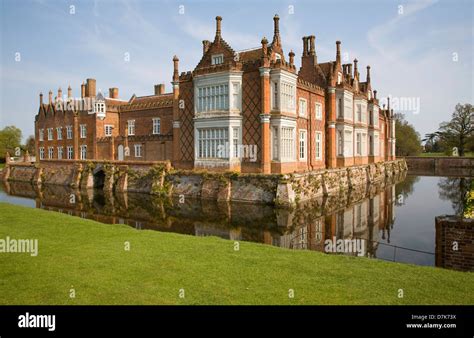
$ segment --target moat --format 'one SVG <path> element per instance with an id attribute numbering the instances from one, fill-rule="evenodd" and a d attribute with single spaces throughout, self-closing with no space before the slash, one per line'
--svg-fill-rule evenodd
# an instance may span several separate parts
<path id="1" fill-rule="evenodd" d="M 442 215 L 460 215 L 463 210 L 463 200 L 473 178 L 467 177 L 435 177 L 402 174 L 391 182 L 380 185 L 369 185 L 367 189 L 351 190 L 335 196 L 319 198 L 290 209 L 282 209 L 269 205 L 223 202 L 189 198 L 161 198 L 149 194 L 135 193 L 105 193 L 100 190 L 79 190 L 57 185 L 45 185 L 41 189 L 28 183 L 18 182 L 3 183 L 0 192 L 0 201 L 54 211 L 111 224 L 126 224 L 140 230 L 145 229 L 199 236 L 216 236 L 235 241 L 251 241 L 291 249 L 325 251 L 326 240 L 349 239 L 364 239 L 364 256 L 398 262 L 443 267 L 445 261 L 440 246 L 440 236 L 435 225 L 435 217 Z M 474 261 L 468 257 L 464 270 L 474 270 Z M 462 233 L 461 237 L 473 235 Z"/>

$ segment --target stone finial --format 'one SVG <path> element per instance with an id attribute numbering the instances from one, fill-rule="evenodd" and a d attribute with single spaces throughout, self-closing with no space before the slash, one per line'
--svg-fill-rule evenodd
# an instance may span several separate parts
<path id="1" fill-rule="evenodd" d="M 294 59 L 295 53 L 291 50 L 288 55 L 289 55 L 289 62 L 292 67 L 294 64 Z"/>
<path id="2" fill-rule="evenodd" d="M 179 80 L 179 58 L 175 55 L 173 58 L 174 69 L 173 76 L 173 80 L 174 82 L 178 82 Z"/>
<path id="3" fill-rule="evenodd" d="M 44 104 L 43 103 L 43 94 L 44 93 L 40 92 L 39 97 L 40 105 Z"/>
<path id="4" fill-rule="evenodd" d="M 267 56 L 268 48 L 268 41 L 265 36 L 261 41 L 262 47 L 262 49 L 263 57 Z"/>
<path id="5" fill-rule="evenodd" d="M 377 99 L 377 90 L 375 90 L 373 91 L 374 99 Z"/>
<path id="6" fill-rule="evenodd" d="M 68 98 L 72 98 L 72 89 L 70 85 L 68 87 Z"/>
<path id="7" fill-rule="evenodd" d="M 60 86 L 58 89 L 57 100 L 60 101 L 62 100 L 62 90 Z"/>
<path id="8" fill-rule="evenodd" d="M 203 47 L 203 55 L 208 51 L 211 43 L 209 40 L 204 40 L 202 41 Z"/>
<path id="9" fill-rule="evenodd" d="M 53 93 L 51 89 L 49 92 L 48 100 L 49 104 L 52 104 L 53 98 Z"/>

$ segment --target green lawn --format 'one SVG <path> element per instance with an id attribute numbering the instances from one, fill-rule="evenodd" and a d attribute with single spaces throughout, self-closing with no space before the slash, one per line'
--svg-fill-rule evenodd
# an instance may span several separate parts
<path id="1" fill-rule="evenodd" d="M 0 253 L 0 304 L 474 304 L 474 274 L 360 258 L 330 255 L 308 251 L 293 251 L 260 244 L 241 242 L 239 251 L 234 251 L 234 242 L 213 237 L 197 237 L 143 230 L 139 231 L 125 225 L 107 225 L 58 213 L 0 203 L 0 238 L 26 239 L 37 238 L 39 242 L 39 255 L 33 258 L 27 253 Z M 130 251 L 123 250 L 125 241 L 130 242 Z M 398 298 L 398 289 L 403 289 L 404 298 Z M 75 298 L 69 298 L 71 288 L 75 290 Z M 289 298 L 289 289 L 294 290 L 294 298 Z M 184 289 L 184 298 L 179 297 L 180 289 Z"/>
<path id="2" fill-rule="evenodd" d="M 442 157 L 451 156 L 441 152 L 427 152 L 425 153 L 421 153 L 417 156 L 428 157 Z M 474 152 L 466 152 L 464 157 L 474 157 Z"/>

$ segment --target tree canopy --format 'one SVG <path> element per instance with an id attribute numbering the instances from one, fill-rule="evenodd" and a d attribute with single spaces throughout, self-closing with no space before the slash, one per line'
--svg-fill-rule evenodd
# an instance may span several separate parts
<path id="1" fill-rule="evenodd" d="M 414 127 L 405 120 L 405 116 L 402 114 L 394 114 L 395 119 L 396 153 L 397 156 L 413 156 L 418 155 L 421 151 L 421 141 L 419 133 L 414 129 Z"/>
<path id="2" fill-rule="evenodd" d="M 14 126 L 8 126 L 1 130 L 0 131 L 0 159 L 4 159 L 7 151 L 11 155 L 15 155 L 15 149 L 22 146 L 21 145 L 22 133 L 20 129 Z"/>

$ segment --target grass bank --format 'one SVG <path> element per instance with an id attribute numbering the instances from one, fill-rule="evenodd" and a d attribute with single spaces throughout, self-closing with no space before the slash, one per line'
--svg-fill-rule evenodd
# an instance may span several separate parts
<path id="1" fill-rule="evenodd" d="M 241 242 L 239 251 L 234 250 L 234 242 L 212 237 L 205 238 L 144 230 L 139 231 L 124 225 L 108 225 L 63 214 L 0 203 L 0 239 L 39 239 L 39 255 L 33 258 L 27 253 L 0 253 L 0 304 L 474 304 L 474 274 L 360 258 L 330 255 L 307 251 L 293 251 L 260 244 Z M 294 298 L 289 297 L 290 289 L 294 290 Z M 125 250 L 127 241 L 130 245 L 130 251 Z M 398 298 L 400 288 L 404 298 Z M 75 292 L 75 299 L 69 296 Z"/>
<path id="2" fill-rule="evenodd" d="M 449 157 L 452 155 L 442 152 L 424 152 L 426 153 L 421 153 L 418 155 L 416 156 L 427 157 Z M 464 156 L 465 157 L 474 157 L 474 152 L 466 152 Z"/>

